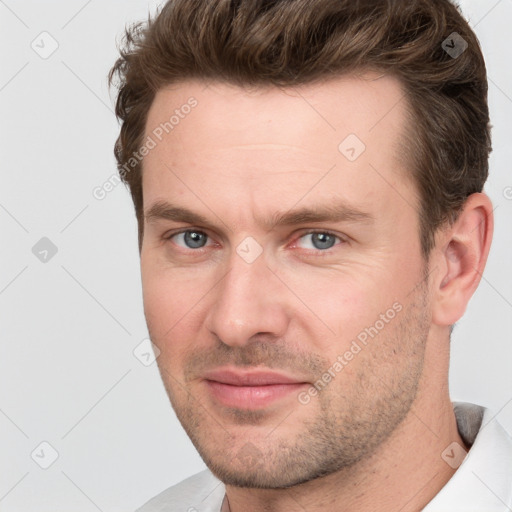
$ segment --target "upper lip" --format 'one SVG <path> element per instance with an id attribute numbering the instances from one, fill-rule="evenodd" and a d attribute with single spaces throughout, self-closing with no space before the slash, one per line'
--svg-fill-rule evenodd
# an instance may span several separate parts
<path id="1" fill-rule="evenodd" d="M 261 370 L 237 371 L 226 369 L 217 369 L 205 373 L 202 377 L 206 380 L 216 381 L 221 383 L 239 386 L 258 386 L 284 384 L 294 384 L 303 383 L 304 381 L 279 373 L 275 372 Z"/>

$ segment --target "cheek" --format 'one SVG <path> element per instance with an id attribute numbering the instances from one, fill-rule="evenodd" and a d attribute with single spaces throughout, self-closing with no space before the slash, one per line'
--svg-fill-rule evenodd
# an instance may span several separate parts
<path id="1" fill-rule="evenodd" d="M 152 334 L 158 337 L 162 335 L 164 329 L 168 329 L 172 326 L 174 318 L 177 312 L 178 301 L 176 301 L 176 296 L 166 284 L 165 280 L 160 279 L 153 273 L 143 272 L 142 279 L 143 300 L 145 316 Z"/>
<path id="2" fill-rule="evenodd" d="M 160 368 L 162 367 L 173 375 L 177 375 L 177 369 L 183 356 L 183 347 L 187 345 L 185 335 L 187 317 L 185 307 L 185 301 L 182 293 L 175 293 L 160 279 L 145 279 L 143 283 L 144 314 L 152 342 L 157 346 L 160 352 L 157 362 Z"/>
<path id="3" fill-rule="evenodd" d="M 144 310 L 150 333 L 156 340 L 165 341 L 176 336 L 176 332 L 183 329 L 182 325 L 186 324 L 200 301 L 201 295 L 204 295 L 197 281 L 192 277 L 184 277 L 182 273 L 173 272 L 169 269 L 163 271 L 156 266 L 142 266 L 142 283 Z"/>
<path id="4" fill-rule="evenodd" d="M 354 336 L 371 321 L 375 321 L 381 311 L 383 298 L 388 295 L 389 290 L 383 281 L 381 272 L 372 273 L 370 269 L 356 265 L 354 268 L 329 272 L 312 270 L 307 272 L 302 272 L 300 276 L 289 274 L 287 281 L 295 292 L 300 302 L 296 300 L 297 304 L 295 312 L 302 317 L 305 324 L 303 329 L 316 331 L 316 337 L 322 332 L 326 333 L 331 342 L 336 338 L 340 344 Z"/>

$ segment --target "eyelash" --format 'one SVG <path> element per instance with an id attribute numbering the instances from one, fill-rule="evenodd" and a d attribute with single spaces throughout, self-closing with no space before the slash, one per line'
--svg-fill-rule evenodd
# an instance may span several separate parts
<path id="1" fill-rule="evenodd" d="M 311 230 L 303 233 L 296 239 L 297 241 L 308 235 L 319 233 L 334 237 L 340 241 L 340 243 L 328 249 L 323 250 L 317 249 L 299 249 L 311 253 L 315 253 L 315 256 L 321 257 L 330 255 L 336 247 L 347 242 L 346 239 L 330 231 L 318 229 L 319 230 Z M 164 237 L 166 241 L 171 241 L 172 238 L 180 234 L 191 232 L 200 233 L 206 235 L 210 241 L 212 238 L 205 231 L 200 229 L 189 228 L 168 234 Z M 192 252 L 201 255 L 208 248 L 204 247 L 193 249 L 187 249 L 180 247 L 180 249 L 188 252 Z"/>

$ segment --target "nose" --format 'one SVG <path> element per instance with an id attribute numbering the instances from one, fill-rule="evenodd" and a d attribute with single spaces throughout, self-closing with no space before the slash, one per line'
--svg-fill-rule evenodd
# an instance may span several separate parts
<path id="1" fill-rule="evenodd" d="M 211 306 L 206 318 L 206 327 L 224 343 L 233 346 L 242 346 L 248 343 L 254 336 L 265 334 L 271 339 L 275 337 L 282 337 L 286 331 L 289 320 L 287 313 L 285 288 L 273 272 L 267 265 L 263 254 L 251 263 L 247 263 L 235 251 L 230 261 L 229 270 L 215 288 L 215 292 L 211 296 Z"/>

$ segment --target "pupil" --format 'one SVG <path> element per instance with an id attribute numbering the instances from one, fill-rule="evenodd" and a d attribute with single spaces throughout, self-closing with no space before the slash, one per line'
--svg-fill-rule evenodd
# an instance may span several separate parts
<path id="1" fill-rule="evenodd" d="M 318 249 L 328 249 L 332 246 L 334 241 L 334 237 L 328 234 L 324 233 L 313 233 L 312 237 L 313 245 Z"/>
<path id="2" fill-rule="evenodd" d="M 203 233 L 188 231 L 190 232 L 185 232 L 184 237 L 186 243 L 189 247 L 194 248 L 198 248 L 203 246 L 205 242 L 205 238 Z"/>

